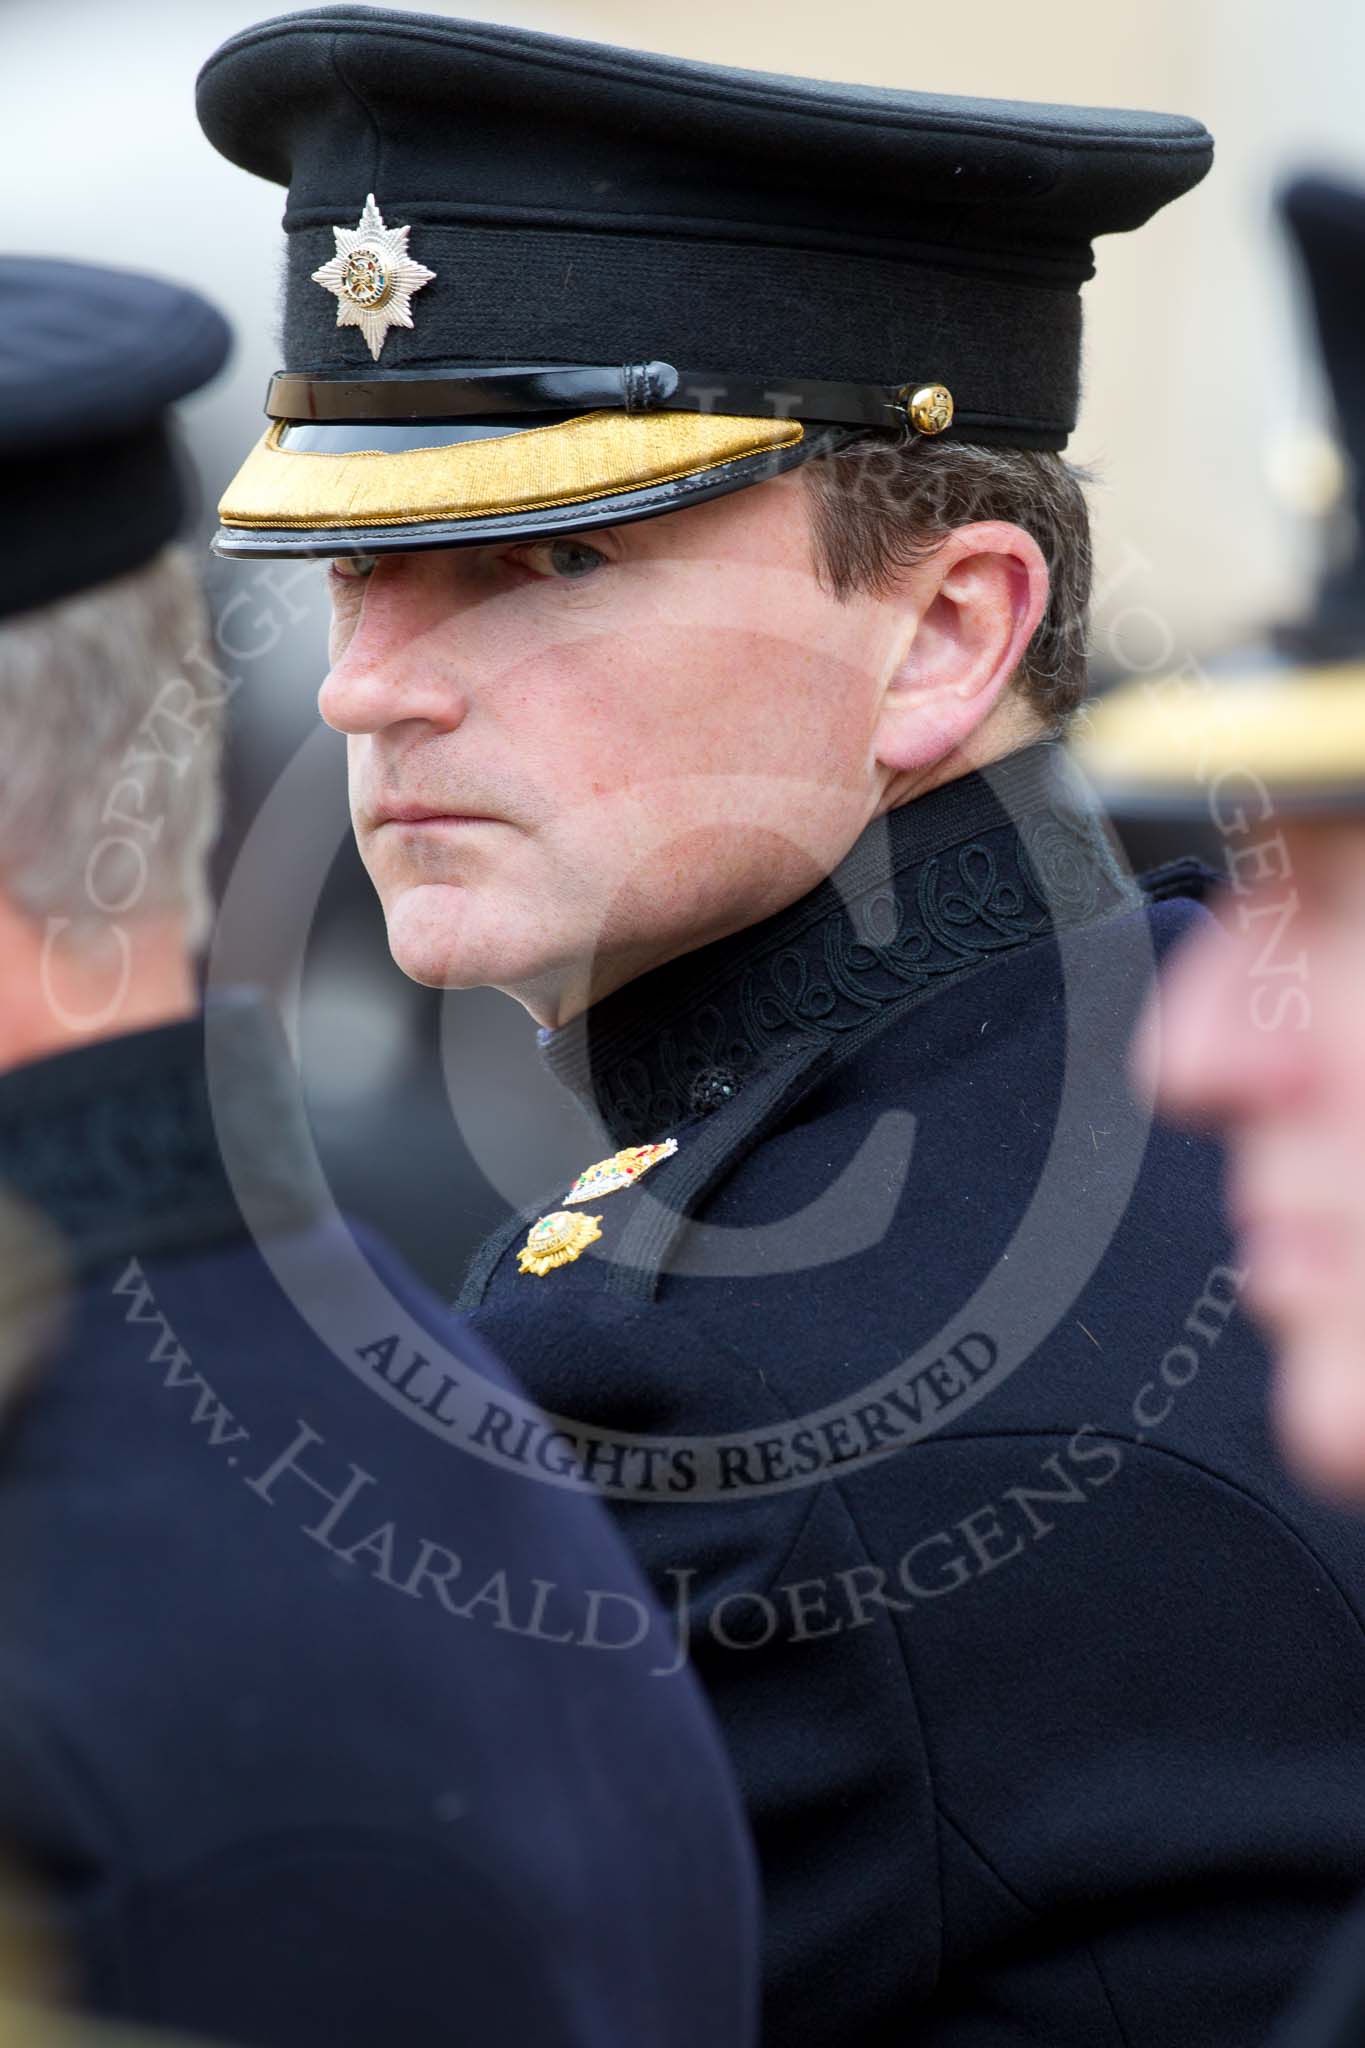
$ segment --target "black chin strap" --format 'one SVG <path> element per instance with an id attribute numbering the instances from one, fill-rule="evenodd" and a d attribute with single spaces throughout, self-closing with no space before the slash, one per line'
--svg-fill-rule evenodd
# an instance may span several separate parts
<path id="1" fill-rule="evenodd" d="M 265 409 L 272 419 L 325 422 L 434 420 L 523 413 L 576 412 L 610 408 L 633 415 L 663 409 L 736 416 L 771 417 L 928 434 L 942 432 L 952 418 L 951 397 L 933 380 L 899 386 L 681 371 L 664 361 L 616 366 L 549 364 L 470 367 L 448 374 L 401 370 L 382 378 L 337 378 L 282 371 L 272 379 Z"/>

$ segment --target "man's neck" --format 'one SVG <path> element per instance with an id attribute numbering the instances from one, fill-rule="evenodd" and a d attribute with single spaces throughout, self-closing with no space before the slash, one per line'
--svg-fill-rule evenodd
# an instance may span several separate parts
<path id="1" fill-rule="evenodd" d="M 563 1029 L 544 1034 L 541 1051 L 550 1070 L 608 1130 L 617 1146 L 646 1142 L 723 1103 L 772 1065 L 824 1045 L 834 1057 L 966 976 L 1063 932 L 1135 906 L 1139 898 L 1078 784 L 1069 777 L 1055 745 L 1036 743 L 895 809 L 861 838 L 833 877 L 778 914 L 624 987 Z"/>
<path id="2" fill-rule="evenodd" d="M 1040 718 L 1014 691 L 1009 692 L 992 714 L 962 745 L 953 748 L 940 759 L 889 778 L 875 815 L 881 816 L 914 801 L 951 782 L 979 772 L 1048 737 Z"/>
<path id="3" fill-rule="evenodd" d="M 173 1022 L 192 1014 L 197 1006 L 195 979 L 181 918 L 171 917 L 109 922 L 82 928 L 60 918 L 32 919 L 0 896 L 0 984 L 5 992 L 0 1008 L 0 1072 L 90 1043 Z"/>
<path id="4" fill-rule="evenodd" d="M 600 957 L 568 975 L 562 972 L 540 984 L 504 990 L 523 1005 L 542 1029 L 559 1029 L 632 981 L 673 960 L 729 937 L 791 906 L 787 903 L 767 904 L 751 918 L 738 916 L 669 946 L 652 950 L 644 943 L 632 957 L 623 955 L 608 963 Z M 889 777 L 879 800 L 870 806 L 862 831 L 892 810 L 899 810 L 951 782 L 962 780 L 1040 741 L 1045 735 L 1037 715 L 1011 693 L 968 742 L 930 764 Z M 843 851 L 845 858 L 861 835 L 861 830 Z"/>

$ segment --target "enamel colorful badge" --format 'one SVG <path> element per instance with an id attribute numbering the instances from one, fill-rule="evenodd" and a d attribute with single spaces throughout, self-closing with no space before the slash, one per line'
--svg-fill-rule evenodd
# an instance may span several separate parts
<path id="1" fill-rule="evenodd" d="M 607 1159 L 591 1165 L 579 1175 L 564 1198 L 569 1205 L 596 1199 L 631 1186 L 654 1165 L 676 1153 L 678 1148 L 676 1140 L 669 1138 L 661 1142 L 626 1148 Z"/>
<path id="2" fill-rule="evenodd" d="M 529 1232 L 527 1242 L 518 1255 L 520 1271 L 543 1275 L 556 1268 L 576 1260 L 589 1245 L 601 1238 L 600 1218 L 560 1211 L 539 1219 Z"/>
<path id="3" fill-rule="evenodd" d="M 313 281 L 334 294 L 338 301 L 337 326 L 359 326 L 376 362 L 392 326 L 412 327 L 411 296 L 437 275 L 408 255 L 409 226 L 387 228 L 370 193 L 355 230 L 333 227 L 338 253 L 311 275 Z"/>

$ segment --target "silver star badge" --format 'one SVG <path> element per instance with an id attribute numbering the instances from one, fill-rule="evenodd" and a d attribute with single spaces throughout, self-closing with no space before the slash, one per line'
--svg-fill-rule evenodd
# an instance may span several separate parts
<path id="1" fill-rule="evenodd" d="M 337 326 L 359 326 L 376 362 L 392 326 L 412 327 L 411 296 L 437 275 L 407 255 L 410 226 L 387 228 L 370 193 L 355 230 L 333 227 L 338 253 L 311 275 L 313 280 L 338 298 Z"/>

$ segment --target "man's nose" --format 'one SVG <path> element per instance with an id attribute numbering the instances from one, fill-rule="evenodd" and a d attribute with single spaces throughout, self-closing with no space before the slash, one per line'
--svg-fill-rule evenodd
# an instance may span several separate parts
<path id="1" fill-rule="evenodd" d="M 360 607 L 354 627 L 319 690 L 321 718 L 331 727 L 349 735 L 371 734 L 398 724 L 417 722 L 449 731 L 460 724 L 469 708 L 453 649 L 458 606 L 442 580 L 420 556 L 382 557 L 350 601 Z"/>
<path id="2" fill-rule="evenodd" d="M 1132 1065 L 1137 1085 L 1164 1116 L 1185 1123 L 1233 1123 L 1247 1114 L 1273 1106 L 1302 1089 L 1308 1070 L 1310 1007 L 1306 978 L 1291 969 L 1305 960 L 1299 944 L 1282 942 L 1268 957 L 1263 926 L 1244 913 L 1255 907 L 1234 899 L 1224 904 L 1227 926 L 1206 922 L 1183 942 L 1168 963 L 1148 1006 L 1135 1040 Z"/>

